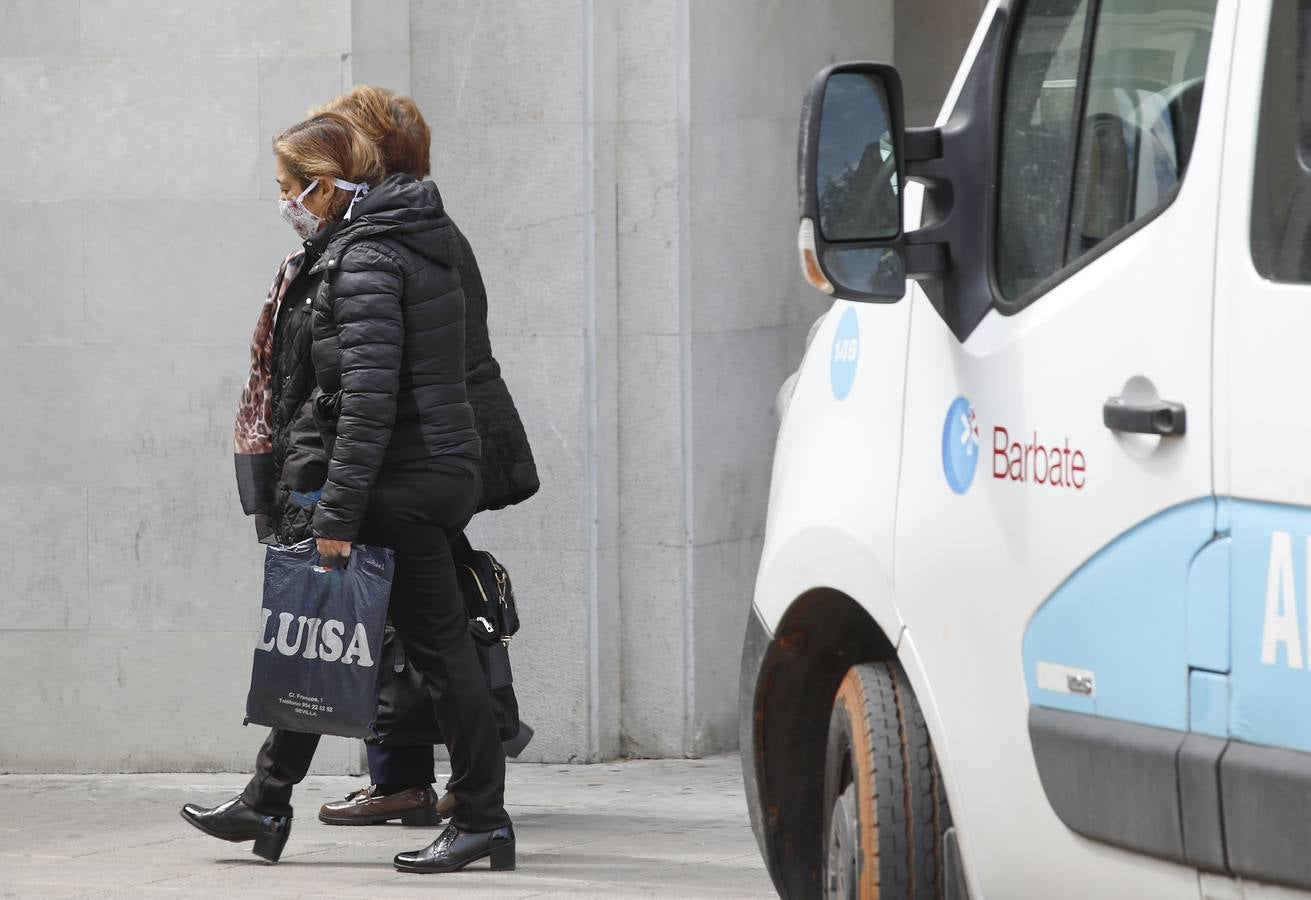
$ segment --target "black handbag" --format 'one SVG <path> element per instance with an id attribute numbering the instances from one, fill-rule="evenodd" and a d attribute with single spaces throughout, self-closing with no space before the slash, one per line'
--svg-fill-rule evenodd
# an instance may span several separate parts
<path id="1" fill-rule="evenodd" d="M 490 552 L 473 550 L 465 538 L 452 546 L 455 558 L 457 576 L 469 615 L 471 634 L 478 643 L 489 646 L 509 640 L 519 631 L 520 623 L 511 582 L 507 570 Z"/>

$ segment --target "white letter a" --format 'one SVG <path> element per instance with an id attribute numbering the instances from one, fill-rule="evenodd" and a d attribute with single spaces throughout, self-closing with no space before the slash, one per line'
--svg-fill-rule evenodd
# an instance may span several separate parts
<path id="1" fill-rule="evenodd" d="M 373 667 L 373 661 L 369 647 L 366 629 L 362 623 L 356 623 L 354 634 L 341 661 L 347 664 L 352 663 L 358 655 L 360 667 Z"/>
<path id="2" fill-rule="evenodd" d="M 1291 549 L 1291 536 L 1285 532 L 1274 532 L 1271 539 L 1261 657 L 1262 662 L 1267 665 L 1277 665 L 1278 644 L 1285 644 L 1289 667 L 1302 669 L 1303 661 Z"/>

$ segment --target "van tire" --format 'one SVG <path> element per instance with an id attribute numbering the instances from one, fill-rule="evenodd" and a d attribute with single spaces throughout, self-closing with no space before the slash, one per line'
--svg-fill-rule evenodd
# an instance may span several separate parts
<path id="1" fill-rule="evenodd" d="M 834 699 L 829 728 L 824 782 L 823 877 L 822 894 L 828 898 L 939 900 L 945 896 L 943 838 L 951 819 L 923 716 L 901 666 L 894 661 L 858 665 L 847 671 Z"/>
<path id="2" fill-rule="evenodd" d="M 941 778 L 923 714 L 903 669 L 895 663 L 890 665 L 897 694 L 903 739 L 904 762 L 907 775 L 914 897 L 926 900 L 937 900 L 945 895 L 944 866 L 945 861 L 943 836 L 952 823 L 941 784 Z"/>

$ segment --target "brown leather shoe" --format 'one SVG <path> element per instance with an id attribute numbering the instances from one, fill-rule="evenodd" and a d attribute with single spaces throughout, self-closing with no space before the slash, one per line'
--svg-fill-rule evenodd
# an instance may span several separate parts
<path id="1" fill-rule="evenodd" d="M 449 792 L 444 792 L 436 806 L 437 811 L 440 817 L 444 819 L 449 819 L 452 815 L 455 809 L 456 803 L 456 798 Z"/>
<path id="2" fill-rule="evenodd" d="M 375 796 L 377 785 L 371 786 L 351 793 L 342 801 L 324 804 L 319 811 L 319 821 L 329 825 L 371 825 L 382 824 L 399 819 L 400 824 L 408 826 L 433 826 L 441 823 L 442 817 L 438 811 L 436 795 L 431 787 L 416 787 L 386 796 Z"/>

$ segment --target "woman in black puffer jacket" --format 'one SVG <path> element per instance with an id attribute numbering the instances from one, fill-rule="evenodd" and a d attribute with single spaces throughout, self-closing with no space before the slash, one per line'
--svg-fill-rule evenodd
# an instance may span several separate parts
<path id="1" fill-rule="evenodd" d="M 460 253 L 456 265 L 465 299 L 466 384 L 482 448 L 480 467 L 483 488 L 477 512 L 506 508 L 530 498 L 539 489 L 539 481 L 527 435 L 493 352 L 488 327 L 488 299 L 472 246 L 456 227 Z M 432 786 L 436 779 L 432 744 L 397 743 L 415 732 L 404 730 L 408 722 L 421 734 L 431 732 L 430 715 L 418 710 L 414 715 L 401 704 L 400 683 L 384 680 L 380 701 L 384 698 L 400 716 L 381 719 L 378 739 L 367 743 L 370 784 L 320 808 L 319 821 L 339 825 L 379 824 L 398 819 L 412 823 L 433 821 L 450 814 L 454 798 L 449 792 L 438 801 Z M 431 131 L 413 99 L 378 87 L 359 86 L 329 102 L 323 109 L 343 114 L 381 150 L 387 174 L 407 174 L 421 181 L 430 175 Z M 518 707 L 513 685 L 502 685 L 492 695 L 508 753 L 522 752 L 532 731 L 519 732 Z M 471 559 L 475 552 L 463 534 L 451 543 L 457 565 Z M 389 725 L 400 729 L 399 734 L 389 732 Z"/>
<path id="2" fill-rule="evenodd" d="M 494 868 L 514 868 L 514 833 L 503 805 L 505 762 L 487 688 L 468 629 L 448 541 L 463 531 L 480 497 L 479 442 L 465 386 L 464 299 L 456 267 L 461 249 L 458 235 L 443 210 L 434 185 L 397 174 L 357 199 L 309 272 L 323 274 L 323 283 L 313 300 L 313 357 L 319 394 L 313 407 L 329 461 L 326 481 L 312 517 L 312 530 L 324 559 L 347 557 L 355 541 L 394 549 L 395 571 L 389 614 L 435 700 L 435 715 L 450 750 L 456 807 L 449 826 L 429 848 L 395 857 L 396 868 L 420 872 L 448 872 L 490 855 Z M 277 730 L 262 752 L 256 775 L 239 801 L 211 810 L 188 808 L 186 816 L 209 833 L 244 833 L 233 822 L 251 820 L 250 829 L 284 833 L 289 825 L 291 788 L 306 775 L 319 736 Z M 352 156 L 373 155 L 372 165 L 332 157 L 342 129 L 356 136 L 346 119 L 327 112 L 289 129 L 274 144 L 282 166 L 302 180 L 369 168 L 378 179 L 383 170 L 376 146 L 362 139 L 348 141 Z"/>
<path id="3" fill-rule="evenodd" d="M 335 227 L 330 227 L 302 243 L 304 249 L 287 260 L 298 268 L 283 296 L 274 327 L 270 388 L 271 394 L 272 487 L 259 505 L 247 510 L 256 516 L 257 537 L 263 542 L 292 545 L 310 538 L 313 508 L 327 475 L 327 460 L 320 431 L 313 417 L 312 397 L 315 381 L 311 356 L 310 311 L 307 301 L 318 290 L 324 271 L 312 269 Z M 487 322 L 487 297 L 476 259 L 463 233 L 452 223 L 460 247 L 456 264 L 466 302 L 465 355 L 468 400 L 475 413 L 475 427 L 481 442 L 480 468 L 482 487 L 476 512 L 504 509 L 530 498 L 541 488 L 527 434 L 491 348 Z M 289 273 L 285 262 L 274 287 Z"/>

